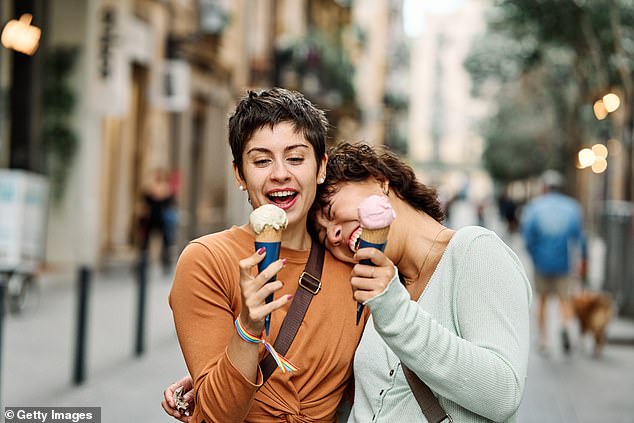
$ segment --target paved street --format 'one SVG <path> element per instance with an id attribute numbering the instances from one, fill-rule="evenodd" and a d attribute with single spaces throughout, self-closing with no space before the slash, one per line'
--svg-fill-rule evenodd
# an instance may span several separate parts
<path id="1" fill-rule="evenodd" d="M 131 422 L 150 423 L 172 421 L 162 411 L 159 404 L 164 386 L 183 374 L 185 370 L 172 325 L 171 314 L 166 301 L 170 280 L 156 268 L 151 270 L 148 298 L 148 314 L 147 352 L 141 359 L 133 356 L 136 303 L 136 287 L 132 271 L 121 269 L 94 277 L 90 310 L 87 382 L 78 388 L 71 384 L 76 311 L 75 282 L 70 275 L 51 275 L 41 281 L 40 303 L 27 310 L 20 316 L 9 315 L 5 320 L 2 372 L 2 406 L 38 405 L 73 406 L 102 406 L 103 423 Z M 577 347 L 571 357 L 563 357 L 553 335 L 552 352 L 545 357 L 533 349 L 530 359 L 526 393 L 521 409 L 522 423 L 545 422 L 588 423 L 600 421 L 632 423 L 634 414 L 634 344 L 608 344 L 601 360 L 592 359 L 581 347 L 583 342 L 576 337 L 572 338 Z M 617 319 L 610 328 L 610 337 L 634 340 L 634 321 Z M 557 323 L 554 319 L 552 334 L 557 335 Z M 517 248 L 515 239 L 508 242 Z"/>

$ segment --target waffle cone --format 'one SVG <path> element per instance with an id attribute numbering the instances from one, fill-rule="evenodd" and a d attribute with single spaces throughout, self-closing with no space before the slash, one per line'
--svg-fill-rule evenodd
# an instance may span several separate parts
<path id="1" fill-rule="evenodd" d="M 262 242 L 281 242 L 282 235 L 283 229 L 277 230 L 267 225 L 260 234 L 256 234 L 255 241 Z"/>
<path id="2" fill-rule="evenodd" d="M 390 226 L 383 228 L 373 229 L 363 228 L 361 233 L 360 238 L 368 242 L 376 244 L 382 244 L 386 243 L 390 227 Z"/>

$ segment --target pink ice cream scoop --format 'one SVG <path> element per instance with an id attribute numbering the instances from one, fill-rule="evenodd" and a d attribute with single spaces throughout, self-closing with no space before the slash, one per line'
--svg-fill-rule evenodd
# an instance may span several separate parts
<path id="1" fill-rule="evenodd" d="M 358 215 L 361 227 L 368 229 L 376 229 L 389 227 L 394 220 L 396 215 L 391 205 L 386 196 L 372 195 L 363 200 L 358 207 Z"/>

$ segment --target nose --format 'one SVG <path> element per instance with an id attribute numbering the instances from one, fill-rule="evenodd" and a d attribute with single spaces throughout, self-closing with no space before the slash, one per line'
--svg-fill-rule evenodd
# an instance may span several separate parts
<path id="1" fill-rule="evenodd" d="M 284 162 L 282 161 L 275 161 L 272 168 L 271 173 L 271 178 L 277 181 L 284 181 L 286 180 L 291 176 Z"/>
<path id="2" fill-rule="evenodd" d="M 327 229 L 327 238 L 331 245 L 335 246 L 339 246 L 343 240 L 342 231 L 341 225 L 330 223 Z"/>

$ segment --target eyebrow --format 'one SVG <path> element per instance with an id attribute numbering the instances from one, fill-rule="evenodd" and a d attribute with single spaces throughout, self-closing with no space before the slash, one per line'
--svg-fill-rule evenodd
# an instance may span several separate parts
<path id="1" fill-rule="evenodd" d="M 271 150 L 263 147 L 253 147 L 247 151 L 246 154 L 248 155 L 254 152 L 269 153 L 271 153 Z M 304 148 L 308 150 L 309 146 L 305 144 L 294 144 L 284 148 L 284 152 L 286 152 L 300 148 Z"/>

